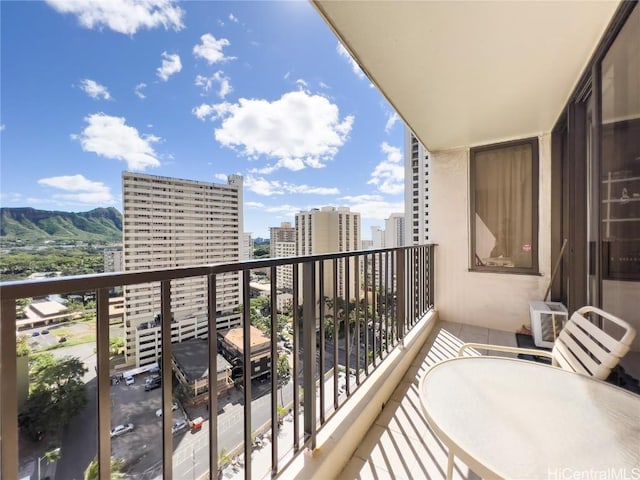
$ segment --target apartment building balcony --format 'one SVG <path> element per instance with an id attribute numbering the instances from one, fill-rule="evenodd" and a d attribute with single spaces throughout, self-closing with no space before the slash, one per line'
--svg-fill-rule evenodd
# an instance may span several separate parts
<path id="1" fill-rule="evenodd" d="M 371 390 L 370 406 L 387 400 L 379 392 L 387 392 L 409 358 L 408 352 L 415 352 L 436 318 L 433 300 L 434 246 L 430 245 L 175 269 L 67 277 L 46 280 L 1 283 L 0 338 L 0 388 L 1 468 L 3 478 L 16 478 L 33 475 L 37 459 L 42 457 L 54 442 L 63 454 L 54 471 L 46 470 L 53 479 L 79 477 L 95 455 L 102 471 L 101 478 L 108 478 L 111 456 L 125 459 L 126 473 L 133 477 L 193 478 L 227 465 L 227 453 L 253 460 L 244 464 L 241 475 L 251 479 L 284 473 L 306 451 L 317 451 L 322 434 L 352 402 L 351 398 Z M 171 354 L 175 323 L 172 319 L 173 284 L 192 278 L 204 278 L 209 307 L 204 313 L 208 330 L 203 336 L 210 352 L 208 371 L 217 371 L 218 335 L 211 335 L 219 320 L 217 291 L 229 271 L 241 274 L 244 288 L 239 304 L 242 315 L 244 365 L 251 364 L 250 285 L 251 271 L 267 268 L 274 274 L 283 265 L 291 265 L 293 272 L 291 317 L 288 322 L 292 345 L 287 358 L 292 374 L 280 374 L 276 361 L 269 362 L 268 384 L 255 380 L 250 369 L 242 370 L 233 394 L 219 399 L 212 395 L 206 405 L 183 402 L 184 409 L 171 409 L 179 393 L 173 388 Z M 92 291 L 97 299 L 94 343 L 87 344 L 82 379 L 87 390 L 89 406 L 57 430 L 37 430 L 38 439 L 28 442 L 17 426 L 26 400 L 20 393 L 30 381 L 24 357 L 18 357 L 16 321 L 17 300 L 50 294 L 67 294 Z M 115 370 L 110 362 L 109 290 L 115 286 L 125 287 L 146 284 L 159 316 L 150 315 L 149 321 L 160 320 L 159 335 L 147 361 L 159 363 L 162 377 L 141 381 L 149 369 L 130 364 L 127 370 Z M 283 354 L 276 329 L 278 295 L 272 283 L 270 305 L 269 355 L 274 360 Z M 346 301 L 338 296 L 336 275 L 341 262 L 347 285 L 360 285 L 358 291 L 346 291 Z M 271 443 L 267 461 L 257 453 L 256 435 L 278 439 Z M 201 426 L 192 434 L 181 436 L 183 420 Z M 111 439 L 110 430 L 118 425 L 133 425 Z M 148 415 L 158 410 L 177 413 L 162 416 Z M 54 335 L 56 326 L 51 326 L 46 335 Z M 380 268 L 389 273 L 383 276 L 375 274 Z M 127 378 L 126 384 L 117 381 L 122 374 Z M 184 411 L 186 419 L 174 421 Z M 333 277 L 333 283 L 325 281 L 325 275 Z M 288 410 L 288 423 L 281 419 Z M 150 465 L 145 457 L 157 459 Z M 153 300 L 156 290 L 161 294 Z"/>
<path id="2" fill-rule="evenodd" d="M 421 408 L 416 384 L 430 366 L 457 355 L 458 348 L 465 341 L 515 346 L 515 334 L 476 325 L 453 323 L 439 318 L 435 296 L 435 245 L 240 263 L 160 271 L 96 275 L 29 282 L 0 283 L 3 302 L 0 323 L 2 344 L 1 395 L 2 478 L 18 478 L 35 465 L 16 447 L 26 443 L 18 440 L 16 385 L 21 381 L 16 364 L 15 306 L 12 300 L 48 292 L 61 294 L 95 288 L 97 292 L 96 370 L 87 383 L 95 393 L 95 413 L 84 412 L 58 436 L 67 462 L 58 477 L 49 469 L 52 478 L 67 478 L 70 462 L 79 462 L 82 470 L 95 454 L 107 479 L 110 456 L 122 455 L 122 442 L 151 430 L 150 447 L 144 447 L 147 455 L 155 453 L 160 463 L 150 470 L 138 471 L 134 460 L 124 471 L 134 478 L 194 478 L 204 478 L 210 466 L 225 478 L 442 478 L 447 468 L 447 449 L 429 428 Z M 154 282 L 162 292 L 161 309 L 166 313 L 171 304 L 171 281 L 191 276 L 206 276 L 211 305 L 215 304 L 215 276 L 226 271 L 239 271 L 247 285 L 253 268 L 275 269 L 283 264 L 292 264 L 296 281 L 292 286 L 294 302 L 302 308 L 292 310 L 293 351 L 300 354 L 289 357 L 293 374 L 290 382 L 282 386 L 275 362 L 271 363 L 271 380 L 266 386 L 243 376 L 243 392 L 238 394 L 242 421 L 234 426 L 241 432 L 234 449 L 224 442 L 229 435 L 225 410 L 229 405 L 224 398 L 210 397 L 206 410 L 220 413 L 205 421 L 205 430 L 196 429 L 187 435 L 173 434 L 174 419 L 169 414 L 160 419 L 143 411 L 134 422 L 137 429 L 119 438 L 109 438 L 108 431 L 122 418 L 122 411 L 135 408 L 121 400 L 121 394 L 130 395 L 134 386 L 112 385 L 113 372 L 109 364 L 108 293 L 110 286 Z M 346 303 L 345 318 L 361 318 L 344 331 L 343 341 L 331 342 L 330 337 L 339 338 L 339 323 L 318 322 L 338 303 L 331 292 L 321 291 L 326 264 L 349 260 L 360 268 L 345 273 L 359 277 L 369 293 L 361 292 L 361 302 Z M 157 406 L 169 412 L 174 401 L 171 356 L 159 358 L 162 379 Z M 71 449 L 79 420 L 92 426 L 74 441 L 90 445 L 91 458 L 74 455 Z M 161 350 L 171 351 L 172 322 L 161 322 Z M 626 370 L 640 377 L 640 354 L 632 351 L 625 359 Z M 463 463 L 457 460 L 453 478 L 480 478 Z M 216 369 L 218 342 L 202 340 L 210 350 L 208 369 Z M 274 321 L 270 345 L 272 358 L 280 355 Z M 200 407 L 185 407 L 190 421 L 195 420 Z M 380 265 L 393 276 L 374 275 Z M 248 311 L 245 307 L 244 332 L 249 332 Z M 141 392 L 146 406 L 154 393 Z M 288 398 L 282 399 L 288 384 L 293 390 Z M 249 306 L 248 288 L 242 302 L 244 307 Z M 270 299 L 274 319 L 277 298 Z M 215 313 L 208 317 L 208 325 L 215 325 Z M 261 405 L 263 416 L 261 420 L 254 405 Z"/>

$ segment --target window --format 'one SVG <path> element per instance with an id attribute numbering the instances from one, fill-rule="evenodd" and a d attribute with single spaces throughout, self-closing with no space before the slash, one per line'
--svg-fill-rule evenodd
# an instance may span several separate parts
<path id="1" fill-rule="evenodd" d="M 470 153 L 471 245 L 471 260 L 472 270 L 483 271 L 499 271 L 511 273 L 538 273 L 537 243 L 538 231 L 538 138 L 530 139 L 472 148 Z"/>

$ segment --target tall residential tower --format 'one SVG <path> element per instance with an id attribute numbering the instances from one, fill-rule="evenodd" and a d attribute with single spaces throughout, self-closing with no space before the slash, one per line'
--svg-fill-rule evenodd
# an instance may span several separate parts
<path id="1" fill-rule="evenodd" d="M 295 217 L 297 250 L 298 255 L 309 255 L 338 252 L 347 252 L 361 249 L 361 222 L 360 213 L 353 212 L 347 207 L 329 207 L 315 208 L 310 210 L 297 213 Z M 337 279 L 338 277 L 337 293 L 339 297 L 346 299 L 345 262 L 341 260 L 338 264 Z M 355 263 L 351 257 L 350 266 L 349 299 L 356 298 L 358 288 L 355 279 Z M 324 291 L 327 296 L 332 295 L 333 287 L 333 275 L 330 264 L 325 270 Z"/>
<path id="2" fill-rule="evenodd" d="M 405 239 L 406 245 L 418 245 L 428 243 L 430 238 L 429 225 L 429 174 L 430 166 L 429 153 L 409 129 L 405 126 Z"/>
<path id="3" fill-rule="evenodd" d="M 243 230 L 243 209 L 242 176 L 230 175 L 227 185 L 123 172 L 123 251 L 125 271 L 172 268 L 241 261 L 241 242 Z M 125 326 L 127 362 L 140 366 L 156 361 L 160 352 L 160 288 L 158 283 L 125 287 Z M 207 335 L 207 278 L 193 278 L 171 282 L 172 342 Z M 217 328 L 228 328 L 240 324 L 240 314 L 232 310 L 240 304 L 241 285 L 238 273 L 217 275 Z"/>

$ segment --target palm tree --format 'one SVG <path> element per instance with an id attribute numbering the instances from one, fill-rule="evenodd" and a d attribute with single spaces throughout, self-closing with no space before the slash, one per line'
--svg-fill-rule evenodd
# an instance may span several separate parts
<path id="1" fill-rule="evenodd" d="M 279 381 L 278 382 L 278 387 L 280 391 L 281 399 L 281 403 L 284 404 L 283 400 L 282 385 L 280 379 L 285 378 L 290 372 L 290 367 L 287 355 L 283 354 L 278 357 L 277 364 L 277 373 Z"/>
<path id="2" fill-rule="evenodd" d="M 123 461 L 114 457 L 111 457 L 110 462 L 110 480 L 118 480 L 124 477 L 122 470 L 124 463 Z M 84 480 L 98 480 L 99 476 L 99 472 L 97 458 L 94 458 L 91 462 L 87 467 L 84 473 Z"/>

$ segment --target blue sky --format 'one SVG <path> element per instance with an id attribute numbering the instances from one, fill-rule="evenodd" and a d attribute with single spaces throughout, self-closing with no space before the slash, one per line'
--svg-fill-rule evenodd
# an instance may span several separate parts
<path id="1" fill-rule="evenodd" d="M 157 175 L 221 183 L 232 173 L 244 175 L 245 231 L 265 237 L 270 226 L 293 220 L 295 212 L 325 205 L 346 206 L 362 214 L 362 238 L 370 238 L 370 225 L 381 225 L 391 213 L 403 211 L 403 125 L 387 102 L 357 67 L 312 6 L 306 2 L 174 2 L 170 0 L 147 0 L 136 6 L 125 0 L 52 0 L 45 2 L 1 1 L 1 128 L 0 203 L 3 207 L 28 207 L 82 212 L 102 205 L 122 209 L 121 171 L 132 170 Z"/>

